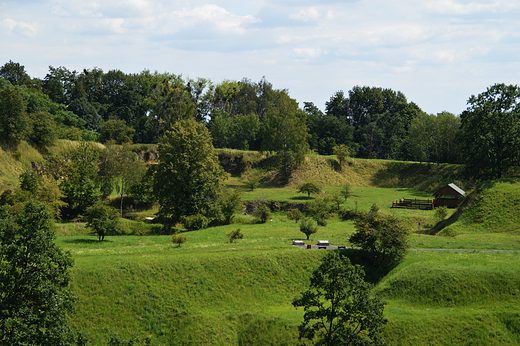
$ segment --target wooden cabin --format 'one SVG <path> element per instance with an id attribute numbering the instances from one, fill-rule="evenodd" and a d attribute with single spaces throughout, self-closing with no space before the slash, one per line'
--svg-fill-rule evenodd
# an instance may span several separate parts
<path id="1" fill-rule="evenodd" d="M 434 203 L 435 207 L 442 206 L 446 206 L 449 208 L 457 208 L 461 201 L 461 197 L 465 196 L 465 191 L 464 191 L 454 184 L 450 183 L 436 192 L 435 197 Z"/>

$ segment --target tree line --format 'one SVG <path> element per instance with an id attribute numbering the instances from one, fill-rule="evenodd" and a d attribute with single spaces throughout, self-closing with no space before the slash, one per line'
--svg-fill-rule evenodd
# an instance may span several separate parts
<path id="1" fill-rule="evenodd" d="M 3 86 L 9 81 L 12 107 L 19 107 L 10 111 L 13 117 L 24 109 L 41 123 L 55 121 L 62 130 L 56 135 L 61 138 L 106 140 L 114 139 L 119 142 L 130 139 L 133 143 L 158 143 L 166 128 L 177 120 L 192 118 L 206 125 L 212 135 L 214 147 L 222 148 L 275 151 L 288 146 L 297 156 L 308 148 L 324 155 L 331 155 L 335 146 L 342 144 L 349 146 L 351 156 L 367 158 L 415 160 L 430 162 L 461 163 L 461 156 L 452 129 L 458 129 L 461 119 L 447 112 L 429 116 L 413 102 L 408 102 L 403 93 L 376 87 L 355 87 L 347 93 L 339 91 L 332 95 L 323 112 L 311 102 L 305 102 L 302 109 L 285 89 L 276 89 L 264 78 L 257 83 L 245 78 L 239 81 L 227 80 L 216 84 L 205 78 L 191 79 L 169 73 L 152 72 L 145 70 L 137 74 L 126 74 L 119 70 L 104 71 L 98 68 L 76 72 L 63 67 L 51 67 L 43 80 L 29 77 L 21 64 L 10 61 L 0 68 Z M 8 135 L 19 136 L 22 129 L 13 128 Z M 38 142 L 43 140 L 33 133 L 32 138 Z"/>
<path id="2" fill-rule="evenodd" d="M 518 101 L 520 92 L 517 86 L 498 84 L 494 85 L 479 95 L 469 97 L 467 109 L 458 116 L 447 112 L 427 115 L 415 102 L 409 102 L 403 92 L 376 87 L 356 86 L 347 92 L 336 91 L 326 103 L 323 112 L 311 102 L 304 102 L 302 108 L 289 94 L 288 90 L 275 88 L 263 77 L 258 83 L 245 78 L 239 81 L 227 80 L 218 83 L 202 78 L 192 79 L 169 73 L 152 72 L 145 70 L 139 73 L 126 74 L 119 70 L 104 71 L 99 68 L 71 71 L 64 67 L 51 67 L 43 80 L 29 76 L 21 64 L 9 61 L 0 68 L 0 138 L 3 143 L 17 143 L 23 138 L 43 148 L 57 138 L 106 142 L 112 140 L 119 144 L 127 142 L 140 143 L 159 143 L 166 130 L 179 120 L 193 119 L 209 129 L 214 147 L 273 152 L 287 175 L 293 167 L 297 166 L 309 150 L 325 155 L 337 154 L 339 148 L 350 157 L 373 159 L 389 159 L 425 162 L 466 164 L 470 174 L 487 178 L 501 176 L 504 171 L 518 164 L 519 153 L 517 148 L 519 108 Z"/>

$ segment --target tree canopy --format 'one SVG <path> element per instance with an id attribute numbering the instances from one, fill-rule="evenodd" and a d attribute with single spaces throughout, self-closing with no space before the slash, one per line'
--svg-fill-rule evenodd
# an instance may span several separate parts
<path id="1" fill-rule="evenodd" d="M 67 314 L 73 312 L 75 299 L 69 288 L 70 276 L 69 270 L 73 263 L 70 255 L 62 251 L 54 242 L 55 238 L 50 216 L 43 205 L 32 202 L 25 204 L 23 212 L 17 215 L 12 215 L 0 210 L 0 343 L 7 345 L 74 345 L 83 343 L 69 326 Z"/>
<path id="2" fill-rule="evenodd" d="M 212 144 L 210 134 L 205 126 L 191 119 L 178 121 L 165 134 L 158 147 L 160 161 L 156 168 L 154 179 L 154 190 L 160 205 L 159 215 L 168 222 L 174 224 L 180 221 L 181 217 L 201 214 L 209 218 L 216 218 L 218 211 L 217 202 L 221 196 L 225 177 L 224 171 L 220 165 Z"/>
<path id="3" fill-rule="evenodd" d="M 465 163 L 470 173 L 481 180 L 501 178 L 504 172 L 511 167 L 519 165 L 520 161 L 520 88 L 515 85 L 495 84 L 479 95 L 469 97 L 469 108 L 461 114 L 461 141 Z"/>
<path id="4" fill-rule="evenodd" d="M 324 257 L 319 267 L 315 269 L 311 276 L 309 288 L 298 297 L 293 300 L 293 307 L 303 307 L 305 311 L 303 323 L 298 326 L 300 340 L 307 339 L 314 345 L 340 346 L 345 345 L 386 345 L 381 336 L 381 330 L 386 321 L 383 315 L 384 304 L 377 298 L 371 296 L 371 285 L 364 281 L 364 272 L 360 266 L 351 264 L 348 258 L 342 257 L 335 251 L 330 251 Z"/>

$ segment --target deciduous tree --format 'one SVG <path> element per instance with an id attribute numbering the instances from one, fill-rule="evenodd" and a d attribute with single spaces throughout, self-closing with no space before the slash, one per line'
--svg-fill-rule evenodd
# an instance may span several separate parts
<path id="1" fill-rule="evenodd" d="M 361 267 L 350 263 L 349 259 L 331 251 L 326 254 L 318 268 L 313 273 L 310 280 L 309 289 L 301 293 L 299 297 L 295 298 L 292 303 L 296 308 L 304 307 L 304 320 L 298 328 L 300 339 L 309 339 L 313 345 L 342 346 L 352 345 L 381 346 L 386 345 L 381 336 L 382 327 L 387 322 L 383 315 L 384 304 L 377 298 L 371 296 L 371 285 L 364 281 L 364 273 Z"/>
<path id="2" fill-rule="evenodd" d="M 509 168 L 520 164 L 520 88 L 515 85 L 495 84 L 479 95 L 470 97 L 468 102 L 470 106 L 461 115 L 461 128 L 460 137 L 463 148 L 463 155 L 466 166 L 472 175 L 482 180 L 501 178 L 504 172 Z"/>
<path id="3" fill-rule="evenodd" d="M 180 221 L 182 216 L 201 214 L 211 219 L 215 218 L 218 214 L 218 202 L 222 192 L 225 173 L 220 165 L 212 143 L 210 134 L 204 125 L 191 119 L 177 121 L 162 139 L 158 147 L 160 161 L 156 168 L 154 176 L 154 190 L 160 205 L 159 214 L 167 223 L 174 224 Z"/>
<path id="4" fill-rule="evenodd" d="M 72 258 L 54 243 L 55 236 L 50 216 L 43 205 L 32 202 L 25 204 L 23 212 L 15 216 L 8 215 L 6 212 L 0 211 L 0 343 L 4 345 L 56 345 L 60 346 L 84 344 L 82 339 L 77 337 L 69 325 L 67 314 L 73 312 L 75 298 L 69 289 L 70 275 L 69 271 L 73 263 Z"/>

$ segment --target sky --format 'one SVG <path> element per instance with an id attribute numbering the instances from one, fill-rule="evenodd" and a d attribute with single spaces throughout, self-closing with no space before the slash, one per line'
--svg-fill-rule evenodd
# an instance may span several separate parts
<path id="1" fill-rule="evenodd" d="M 138 73 L 144 70 L 173 73 L 188 78 L 206 78 L 216 84 L 226 80 L 240 80 L 245 77 L 256 83 L 264 76 L 276 89 L 285 89 L 303 108 L 303 102 L 312 102 L 322 110 L 335 92 L 342 90 L 346 93 L 355 86 L 381 87 L 403 92 L 409 102 L 414 102 L 429 115 L 445 111 L 458 115 L 467 108 L 467 100 L 497 83 L 518 84 L 520 77 L 520 0 L 474 1 L 452 0 L 342 0 L 260 0 L 256 1 L 234 0 L 193 1 L 147 0 L 0 0 L 0 66 L 10 61 L 21 63 L 31 77 L 45 78 L 50 66 L 80 71 L 97 67 L 106 72 L 117 69 L 127 73 Z"/>

